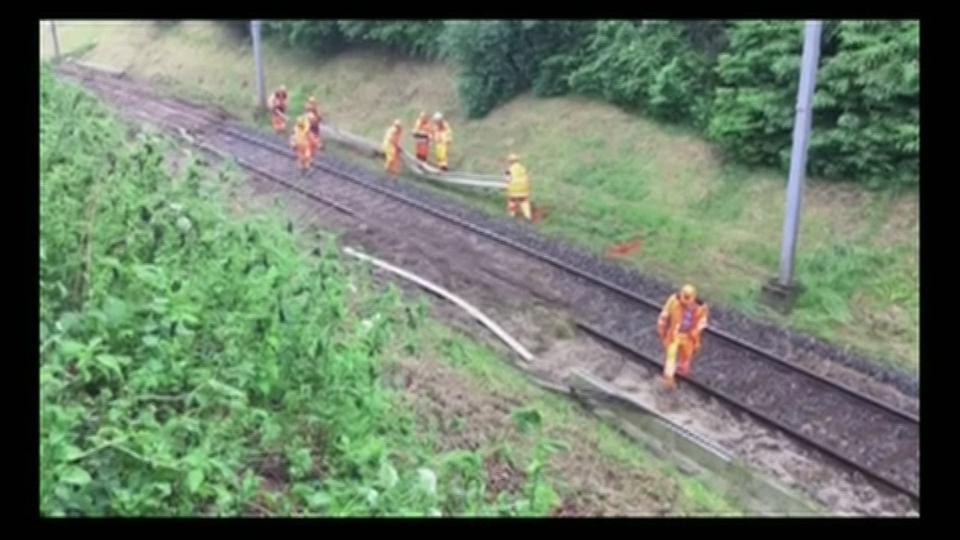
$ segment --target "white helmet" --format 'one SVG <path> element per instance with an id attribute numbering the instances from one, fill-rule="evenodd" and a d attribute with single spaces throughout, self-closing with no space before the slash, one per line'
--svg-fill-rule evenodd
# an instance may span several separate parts
<path id="1" fill-rule="evenodd" d="M 438 121 L 443 119 L 443 115 L 439 112 L 436 112 L 433 118 L 434 121 Z"/>

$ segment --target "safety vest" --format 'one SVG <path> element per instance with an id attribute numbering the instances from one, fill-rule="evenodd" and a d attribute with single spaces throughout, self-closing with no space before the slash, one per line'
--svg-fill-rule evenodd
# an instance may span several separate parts
<path id="1" fill-rule="evenodd" d="M 689 308 L 685 308 L 676 294 L 672 294 L 668 299 L 663 308 L 658 321 L 658 329 L 664 341 L 669 342 L 678 334 L 689 334 L 697 340 L 707 324 L 709 310 L 707 305 L 698 300 Z"/>
<path id="2" fill-rule="evenodd" d="M 400 131 L 398 127 L 391 125 L 385 133 L 385 137 L 383 143 L 383 150 L 387 151 L 388 147 L 395 147 L 399 145 Z"/>
<path id="3" fill-rule="evenodd" d="M 314 107 L 313 109 L 308 109 L 307 114 L 309 119 L 310 131 L 315 134 L 319 134 L 319 127 L 321 119 L 319 114 Z"/>
<path id="4" fill-rule="evenodd" d="M 527 172 L 524 166 L 519 163 L 514 163 L 507 171 L 507 192 L 509 197 L 516 198 L 529 197 L 530 193 L 530 184 Z"/>
<path id="5" fill-rule="evenodd" d="M 285 112 L 286 107 L 285 98 L 281 98 L 275 93 L 270 96 L 269 105 L 271 109 L 281 112 Z"/>
<path id="6" fill-rule="evenodd" d="M 422 120 L 418 120 L 414 128 L 413 133 L 414 137 L 419 137 L 430 136 L 432 133 L 431 125 L 428 119 L 426 118 Z"/>
<path id="7" fill-rule="evenodd" d="M 450 144 L 452 141 L 452 130 L 448 124 L 444 123 L 442 127 L 437 125 L 434 132 L 437 143 L 442 144 Z"/>
<path id="8" fill-rule="evenodd" d="M 294 144 L 299 145 L 304 145 L 309 143 L 307 136 L 309 132 L 309 128 L 304 129 L 305 124 L 298 121 L 292 138 Z"/>

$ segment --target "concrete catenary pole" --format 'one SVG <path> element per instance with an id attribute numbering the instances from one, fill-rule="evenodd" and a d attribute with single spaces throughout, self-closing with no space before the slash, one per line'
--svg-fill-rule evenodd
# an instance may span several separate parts
<path id="1" fill-rule="evenodd" d="M 55 60 L 60 60 L 60 50 L 58 37 L 56 28 L 55 21 L 51 20 L 50 25 L 53 42 L 54 48 L 54 56 Z"/>
<path id="2" fill-rule="evenodd" d="M 260 42 L 260 30 L 261 22 L 258 20 L 251 20 L 250 27 L 253 45 L 253 51 L 255 56 L 258 103 L 261 109 L 266 109 L 266 98 Z"/>
<path id="3" fill-rule="evenodd" d="M 812 120 L 812 106 L 822 31 L 822 21 L 808 21 L 805 25 L 805 34 L 801 65 L 800 82 L 798 92 L 791 159 L 786 199 L 786 209 L 782 235 L 782 243 L 778 283 L 783 287 L 791 287 L 794 274 L 794 267 L 807 159 L 807 153 Z"/>

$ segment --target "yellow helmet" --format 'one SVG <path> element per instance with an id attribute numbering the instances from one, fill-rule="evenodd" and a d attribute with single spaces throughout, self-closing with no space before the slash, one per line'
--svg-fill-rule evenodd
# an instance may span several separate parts
<path id="1" fill-rule="evenodd" d="M 308 104 L 312 104 L 314 105 L 317 103 L 315 98 L 314 96 L 310 96 L 308 99 Z"/>
<path id="2" fill-rule="evenodd" d="M 679 297 L 681 301 L 687 302 L 691 302 L 697 299 L 697 292 L 694 286 L 687 284 L 680 289 Z"/>
<path id="3" fill-rule="evenodd" d="M 511 153 L 510 155 L 509 153 L 507 160 L 511 163 L 518 162 L 519 160 L 519 156 L 515 153 Z"/>

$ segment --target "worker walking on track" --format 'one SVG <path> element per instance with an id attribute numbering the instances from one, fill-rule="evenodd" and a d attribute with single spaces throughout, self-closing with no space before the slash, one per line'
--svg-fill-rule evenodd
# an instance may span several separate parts
<path id="1" fill-rule="evenodd" d="M 305 107 L 305 112 L 309 121 L 309 131 L 312 148 L 312 154 L 315 155 L 318 149 L 323 149 L 324 145 L 320 133 L 320 129 L 321 117 L 319 113 L 317 103 L 315 97 L 310 96 Z"/>
<path id="2" fill-rule="evenodd" d="M 294 128 L 294 132 L 290 139 L 291 147 L 295 149 L 298 165 L 301 171 L 305 173 L 309 169 L 312 164 L 313 150 L 314 146 L 310 133 L 310 121 L 307 114 L 300 116 L 297 120 Z"/>
<path id="3" fill-rule="evenodd" d="M 671 295 L 667 300 L 658 319 L 657 330 L 666 352 L 663 375 L 664 385 L 672 389 L 676 385 L 674 377 L 676 372 L 684 376 L 688 376 L 693 357 L 699 352 L 701 345 L 701 334 L 707 326 L 709 309 L 707 305 L 697 298 L 696 289 L 691 285 L 684 285 L 679 292 Z M 676 363 L 679 354 L 679 369 Z"/>
<path id="4" fill-rule="evenodd" d="M 386 132 L 385 135 L 382 148 L 385 154 L 385 170 L 393 175 L 398 174 L 400 169 L 400 140 L 402 129 L 400 120 L 396 119 Z"/>
<path id="5" fill-rule="evenodd" d="M 532 221 L 532 216 L 530 200 L 531 190 L 529 178 L 526 169 L 519 161 L 519 157 L 515 154 L 508 155 L 508 168 L 505 173 L 507 197 L 507 212 L 510 217 L 515 217 L 519 207 L 523 215 L 528 221 Z"/>
<path id="6" fill-rule="evenodd" d="M 444 171 L 448 171 L 448 159 L 449 147 L 453 140 L 452 130 L 449 124 L 445 120 L 439 111 L 433 117 L 434 123 L 433 136 L 437 165 Z"/>
<path id="7" fill-rule="evenodd" d="M 426 112 L 421 112 L 414 126 L 412 133 L 415 140 L 415 151 L 417 159 L 423 162 L 427 162 L 429 154 L 430 143 L 433 135 L 433 130 L 428 116 Z"/>
<path id="8" fill-rule="evenodd" d="M 272 118 L 272 126 L 276 133 L 281 134 L 285 133 L 286 129 L 286 121 L 287 91 L 285 86 L 281 85 L 269 98 L 268 103 Z"/>

